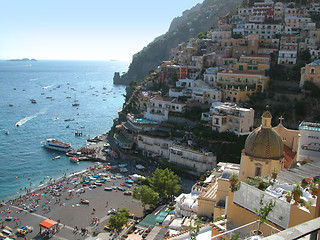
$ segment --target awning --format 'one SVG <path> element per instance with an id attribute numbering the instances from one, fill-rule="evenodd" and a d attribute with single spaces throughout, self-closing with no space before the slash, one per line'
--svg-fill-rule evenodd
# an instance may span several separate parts
<path id="1" fill-rule="evenodd" d="M 58 223 L 52 220 L 48 219 L 45 220 L 40 223 L 40 227 L 46 228 L 47 229 L 52 227 L 53 226 L 57 225 Z"/>

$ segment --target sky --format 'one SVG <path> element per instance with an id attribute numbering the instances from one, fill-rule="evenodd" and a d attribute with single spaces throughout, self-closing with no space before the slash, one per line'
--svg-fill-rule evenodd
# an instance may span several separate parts
<path id="1" fill-rule="evenodd" d="M 72 60 L 116 60 L 131 61 L 132 55 L 140 51 L 158 36 L 167 32 L 173 17 L 181 16 L 183 11 L 192 7 L 203 0 L 164 0 L 160 1 L 148 0 L 27 0 L 1 0 L 0 15 L 0 59 L 29 58 L 41 59 Z"/>

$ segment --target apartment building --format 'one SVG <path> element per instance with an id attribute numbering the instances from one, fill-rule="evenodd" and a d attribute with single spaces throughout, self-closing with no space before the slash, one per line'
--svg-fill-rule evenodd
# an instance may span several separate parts
<path id="1" fill-rule="evenodd" d="M 157 121 L 164 121 L 168 120 L 169 116 L 169 112 L 183 112 L 185 109 L 186 105 L 187 104 L 178 102 L 178 100 L 173 98 L 157 96 L 151 99 L 150 100 L 148 104 L 147 102 L 147 110 L 144 115 L 145 118 L 150 120 Z"/>
<path id="2" fill-rule="evenodd" d="M 250 55 L 248 56 L 241 56 L 239 60 L 236 64 L 235 66 L 235 70 L 244 71 L 257 71 L 263 73 L 267 70 L 271 69 L 270 68 L 270 63 L 271 59 L 270 55 Z"/>
<path id="3" fill-rule="evenodd" d="M 242 71 L 234 70 L 236 71 L 228 70 L 230 71 L 224 70 L 218 72 L 216 82 L 216 87 L 222 90 L 224 94 L 222 97 L 223 101 L 231 101 L 237 103 L 248 100 L 248 94 L 250 95 L 256 92 L 264 92 L 267 86 L 270 77 L 265 76 L 264 73 L 251 71 Z"/>
<path id="4" fill-rule="evenodd" d="M 137 139 L 137 146 L 141 151 L 142 149 L 143 154 L 149 156 L 160 156 L 165 158 L 169 158 L 169 149 L 173 143 L 174 142 L 170 138 L 166 138 L 144 134 L 138 134 Z"/>
<path id="5" fill-rule="evenodd" d="M 231 103 L 226 103 L 216 102 L 211 105 L 210 112 L 206 113 L 202 113 L 201 120 L 208 121 L 210 124 L 213 130 L 220 132 L 233 132 L 238 135 L 247 135 L 251 132 L 253 128 L 254 118 L 254 111 L 251 107 L 250 109 L 240 107 L 235 104 Z"/>
<path id="6" fill-rule="evenodd" d="M 193 168 L 193 173 L 194 175 L 198 175 L 208 170 L 211 170 L 216 167 L 216 157 L 212 152 L 208 152 L 197 150 L 195 150 L 189 147 L 174 144 L 169 148 L 170 152 L 169 162 L 170 162 L 191 168 L 192 170 Z"/>
<path id="7" fill-rule="evenodd" d="M 249 23 L 245 23 L 244 26 L 244 32 L 245 36 L 248 36 L 250 34 L 259 34 L 259 37 L 263 39 L 270 39 L 275 38 L 276 35 L 281 33 L 282 29 L 282 25 L 280 24 L 266 24 L 260 23 L 262 24 Z"/>

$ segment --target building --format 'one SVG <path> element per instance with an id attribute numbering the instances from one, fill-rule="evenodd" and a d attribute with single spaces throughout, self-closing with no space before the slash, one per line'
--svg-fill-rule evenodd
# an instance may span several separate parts
<path id="1" fill-rule="evenodd" d="M 212 219 L 225 215 L 226 198 L 228 194 L 230 187 L 230 178 L 233 172 L 238 176 L 240 165 L 238 164 L 227 163 L 220 162 L 218 165 L 217 171 L 215 171 L 215 177 L 205 189 L 204 188 L 198 198 L 198 206 L 197 217 L 204 217 Z"/>
<path id="2" fill-rule="evenodd" d="M 143 154 L 149 156 L 160 156 L 165 158 L 169 158 L 169 149 L 173 142 L 170 137 L 163 137 L 155 136 L 144 134 L 139 134 L 137 138 L 137 146 L 141 151 L 142 149 Z"/>
<path id="3" fill-rule="evenodd" d="M 309 81 L 320 87 L 320 59 L 318 59 L 312 62 L 313 63 L 306 64 L 306 66 L 301 68 L 301 72 L 300 87 L 302 88 L 305 82 L 308 81 Z"/>
<path id="4" fill-rule="evenodd" d="M 198 175 L 208 170 L 211 170 L 216 167 L 216 156 L 211 152 L 202 151 L 179 145 L 173 144 L 170 148 L 170 153 L 169 162 L 170 162 L 193 169 L 192 174 L 194 175 Z"/>
<path id="5" fill-rule="evenodd" d="M 274 169 L 278 171 L 284 169 L 284 145 L 282 140 L 280 136 L 272 129 L 271 122 L 272 116 L 270 112 L 266 111 L 262 116 L 262 122 L 261 126 L 255 129 L 247 138 L 245 144 L 245 148 L 242 152 L 241 159 L 241 163 L 239 176 L 239 180 L 243 181 L 249 177 L 253 178 L 256 176 L 266 176 L 270 174 Z"/>
<path id="6" fill-rule="evenodd" d="M 276 37 L 276 35 L 280 34 L 282 30 L 282 25 L 278 24 L 268 24 L 262 23 L 258 24 L 252 23 L 245 23 L 244 26 L 244 35 L 247 36 L 250 34 L 259 34 L 259 38 L 266 39 L 272 39 Z"/>
<path id="7" fill-rule="evenodd" d="M 237 103 L 242 102 L 248 100 L 248 95 L 257 92 L 264 92 L 268 84 L 269 78 L 262 73 L 257 71 L 242 71 L 236 70 L 234 71 L 230 70 L 228 71 L 224 70 L 218 72 L 216 82 L 216 87 L 220 89 L 224 94 L 222 97 L 223 101 L 229 101 Z"/>
<path id="8" fill-rule="evenodd" d="M 277 64 L 289 64 L 291 65 L 296 64 L 297 58 L 297 50 L 280 50 L 278 56 Z"/>
<path id="9" fill-rule="evenodd" d="M 147 105 L 147 110 L 144 117 L 150 120 L 157 121 L 164 121 L 168 120 L 169 116 L 169 112 L 177 112 L 181 113 L 184 112 L 186 105 L 185 103 L 181 103 L 176 99 L 165 97 L 158 96 L 153 98 L 152 98 Z"/>
<path id="10" fill-rule="evenodd" d="M 213 130 L 220 132 L 233 132 L 238 135 L 247 135 L 251 132 L 253 128 L 254 116 L 254 111 L 251 107 L 250 109 L 238 107 L 236 104 L 230 103 L 224 103 L 218 102 L 212 104 L 211 108 L 209 113 L 202 113 L 201 120 L 208 121 L 210 124 Z"/>
<path id="11" fill-rule="evenodd" d="M 320 162 L 320 123 L 302 122 L 299 126 L 299 131 L 301 136 L 300 138 L 298 150 L 298 162 L 302 162 L 308 160 L 306 161 Z"/>

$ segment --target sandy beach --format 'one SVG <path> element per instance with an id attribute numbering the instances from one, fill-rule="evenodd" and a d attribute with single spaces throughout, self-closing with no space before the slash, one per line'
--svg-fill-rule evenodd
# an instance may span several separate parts
<path id="1" fill-rule="evenodd" d="M 2 203 L 0 210 L 2 229 L 6 226 L 11 228 L 13 233 L 17 233 L 16 230 L 22 226 L 29 226 L 33 228 L 32 232 L 25 235 L 16 235 L 17 239 L 45 239 L 39 234 L 40 228 L 39 223 L 46 219 L 51 219 L 59 223 L 59 230 L 53 235 L 52 239 L 95 239 L 93 233 L 98 229 L 103 235 L 103 239 L 111 239 L 110 233 L 103 229 L 106 224 L 109 217 L 108 211 L 112 209 L 118 209 L 125 208 L 138 217 L 143 215 L 143 208 L 140 202 L 132 198 L 132 196 L 124 195 L 124 191 L 116 190 L 125 179 L 132 170 L 125 174 L 118 173 L 114 170 L 110 171 L 107 163 L 97 163 L 85 171 L 68 176 L 64 176 L 58 180 L 51 180 L 47 186 L 33 191 L 14 199 Z M 93 179 L 98 176 L 107 180 L 100 186 L 92 187 L 91 183 L 83 184 L 83 183 Z M 101 157 L 104 141 L 90 146 L 101 151 L 97 154 Z M 133 183 L 131 187 L 120 186 L 127 191 L 132 191 L 135 186 Z M 89 204 L 82 204 L 80 200 L 88 200 Z M 105 187 L 115 188 L 111 191 L 105 191 Z M 85 229 L 87 233 L 81 233 L 81 229 Z M 74 231 L 76 226 L 79 231 Z"/>

